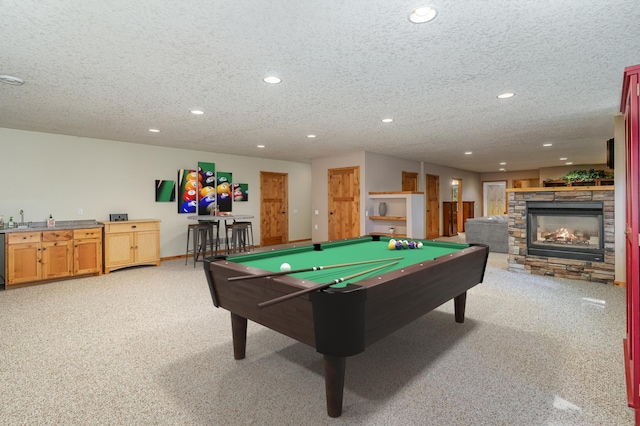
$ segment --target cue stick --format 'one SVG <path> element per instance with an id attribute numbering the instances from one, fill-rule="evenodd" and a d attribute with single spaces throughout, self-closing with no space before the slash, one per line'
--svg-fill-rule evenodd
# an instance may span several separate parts
<path id="1" fill-rule="evenodd" d="M 388 261 L 395 261 L 403 259 L 405 257 L 392 257 L 394 258 L 389 258 L 354 262 L 348 263 L 309 267 L 295 270 L 288 271 L 272 272 L 261 274 L 238 276 L 228 278 L 228 281 L 232 281 L 244 279 L 262 278 L 267 277 L 275 276 L 292 274 L 301 272 L 305 272 L 321 270 L 334 268 L 351 266 L 355 265 L 379 262 Z"/>
<path id="2" fill-rule="evenodd" d="M 332 285 L 337 284 L 362 275 L 387 267 L 394 264 L 398 264 L 398 261 L 395 261 L 361 272 L 345 277 L 336 279 L 330 282 L 322 284 L 317 285 L 313 287 L 305 289 L 269 300 L 258 304 L 258 308 L 263 308 L 298 297 L 299 296 L 307 294 L 317 290 L 321 290 L 329 287 Z"/>

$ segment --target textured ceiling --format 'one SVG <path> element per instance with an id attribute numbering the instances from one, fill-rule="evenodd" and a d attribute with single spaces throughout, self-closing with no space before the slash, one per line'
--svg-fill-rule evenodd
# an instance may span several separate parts
<path id="1" fill-rule="evenodd" d="M 421 3 L 413 1 L 365 0 L 280 0 L 192 1 L 68 0 L 64 1 L 0 0 L 0 72 L 25 79 L 23 87 L 0 84 L 0 127 L 303 162 L 313 158 L 363 150 L 479 172 L 523 170 L 563 165 L 562 156 L 577 164 L 605 163 L 605 141 L 613 136 L 613 119 L 619 112 L 623 68 L 640 63 L 640 8 L 637 0 L 501 0 L 429 1 L 440 13 L 430 24 L 410 24 L 407 15 Z M 267 85 L 262 78 L 273 73 L 283 80 L 278 85 Z M 497 94 L 515 91 L 516 97 L 499 101 Z M 195 108 L 206 111 L 201 117 L 188 112 Z M 384 117 L 394 117 L 394 123 L 381 123 Z M 149 133 L 148 128 L 159 128 L 161 133 Z"/>

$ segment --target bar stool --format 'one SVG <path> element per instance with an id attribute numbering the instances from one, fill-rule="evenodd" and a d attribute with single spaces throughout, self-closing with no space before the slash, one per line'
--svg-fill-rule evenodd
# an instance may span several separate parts
<path id="1" fill-rule="evenodd" d="M 220 226 L 219 221 L 207 221 L 207 225 L 209 228 L 209 244 L 212 251 L 212 255 L 216 255 L 220 248 L 220 241 L 219 228 Z"/>
<path id="2" fill-rule="evenodd" d="M 249 246 L 247 251 L 251 251 L 251 250 L 254 246 L 253 232 L 252 227 L 252 222 L 248 221 L 236 221 L 238 222 L 234 222 L 234 224 L 238 224 L 247 225 L 248 229 L 246 232 L 247 240 Z"/>
<path id="3" fill-rule="evenodd" d="M 226 237 L 225 235 L 226 243 L 227 253 L 230 253 L 238 251 L 247 251 L 248 231 L 249 226 L 245 223 L 235 222 L 226 226 Z M 231 231 L 231 235 L 229 235 L 229 231 Z"/>
<path id="4" fill-rule="evenodd" d="M 193 253 L 194 263 L 194 269 L 200 255 L 204 258 L 207 252 L 207 244 L 210 242 L 208 237 L 210 229 L 211 229 L 208 224 L 203 224 L 200 223 L 196 224 L 188 224 L 187 242 L 185 264 L 187 264 L 189 253 Z M 191 236 L 192 240 L 192 248 L 190 249 L 189 241 Z"/>

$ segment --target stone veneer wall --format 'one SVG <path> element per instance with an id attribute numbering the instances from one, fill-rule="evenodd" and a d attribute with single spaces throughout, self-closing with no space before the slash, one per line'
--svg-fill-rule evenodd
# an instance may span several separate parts
<path id="1" fill-rule="evenodd" d="M 511 190 L 508 195 L 509 199 L 508 205 L 509 211 L 508 219 L 509 241 L 508 270 L 515 272 L 542 275 L 604 283 L 613 285 L 615 276 L 615 260 L 614 245 L 615 241 L 614 226 L 614 191 L 612 186 L 602 191 L 599 186 L 592 189 L 564 188 L 530 188 L 526 191 L 520 190 Z M 603 201 L 604 239 L 604 262 L 597 262 L 551 257 L 528 255 L 526 238 L 527 232 L 526 201 L 586 201 Z"/>

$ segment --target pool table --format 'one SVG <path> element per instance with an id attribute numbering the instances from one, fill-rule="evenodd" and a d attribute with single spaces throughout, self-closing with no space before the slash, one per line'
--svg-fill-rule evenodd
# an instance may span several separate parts
<path id="1" fill-rule="evenodd" d="M 205 259 L 205 271 L 214 305 L 230 311 L 232 328 L 234 359 L 245 358 L 247 320 L 252 320 L 310 346 L 323 355 L 327 410 L 329 417 L 341 416 L 346 362 L 347 357 L 363 352 L 365 348 L 454 298 L 455 322 L 463 323 L 467 290 L 482 282 L 489 251 L 488 246 L 424 241 L 421 249 L 388 250 L 389 238 L 378 236 L 365 236 L 359 238 L 322 243 L 311 243 L 274 250 L 267 248 L 246 254 L 212 257 Z M 279 273 L 282 263 L 289 263 L 293 270 L 390 258 L 401 257 L 398 263 L 292 299 L 266 307 L 258 307 L 260 303 L 321 284 L 326 284 L 338 278 L 357 274 L 391 262 L 385 261 L 283 275 L 263 276 L 268 273 Z"/>

